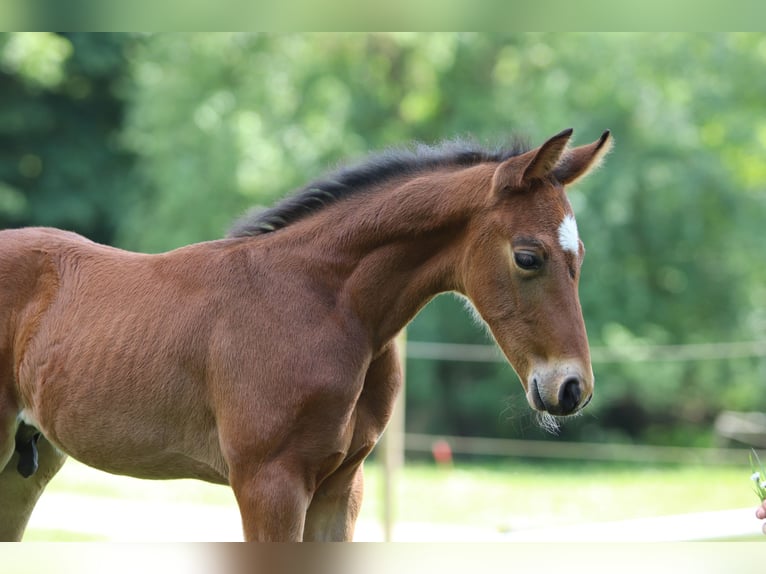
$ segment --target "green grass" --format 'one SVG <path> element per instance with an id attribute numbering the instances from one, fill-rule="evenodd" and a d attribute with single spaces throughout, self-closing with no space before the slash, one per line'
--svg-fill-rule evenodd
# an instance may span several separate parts
<path id="1" fill-rule="evenodd" d="M 429 464 L 411 464 L 400 475 L 400 499 L 395 512 L 399 520 L 492 525 L 502 530 L 644 517 L 754 507 L 747 466 L 731 467 L 642 466 L 633 464 L 508 462 L 491 465 L 458 465 L 453 468 L 439 468 Z M 378 467 L 367 468 L 366 495 L 362 516 L 372 518 L 380 515 L 381 474 Z"/>
<path id="2" fill-rule="evenodd" d="M 583 463 L 509 461 L 492 464 L 458 464 L 453 467 L 441 468 L 429 463 L 409 463 L 398 475 L 396 517 L 401 522 L 473 525 L 500 531 L 697 512 L 755 507 L 747 461 L 740 467 L 699 467 L 602 463 Z M 70 460 L 50 484 L 45 496 L 68 495 L 93 503 L 110 499 L 156 504 L 158 509 L 166 502 L 218 507 L 236 507 L 230 488 L 190 480 L 172 481 L 147 481 L 101 473 Z M 366 465 L 365 495 L 360 521 L 378 522 L 382 514 L 382 497 L 383 488 L 381 468 L 373 462 Z M 39 529 L 29 528 L 25 540 L 100 540 L 98 525 L 91 532 L 66 531 L 57 525 Z"/>

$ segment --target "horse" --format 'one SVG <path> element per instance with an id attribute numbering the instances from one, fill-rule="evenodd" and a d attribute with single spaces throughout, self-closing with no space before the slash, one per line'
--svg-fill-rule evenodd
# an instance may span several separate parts
<path id="1" fill-rule="evenodd" d="M 103 471 L 148 479 L 195 478 L 232 487 L 240 511 L 244 538 L 249 541 L 351 541 L 363 494 L 363 463 L 385 429 L 403 378 L 396 336 L 436 294 L 453 291 L 471 301 L 522 383 L 531 409 L 555 419 L 578 413 L 593 397 L 593 375 L 578 289 L 584 249 L 565 189 L 597 166 L 612 145 L 609 130 L 591 144 L 570 148 L 571 128 L 532 149 L 519 145 L 494 149 L 460 141 L 390 150 L 313 182 L 264 211 L 243 217 L 224 238 L 156 254 L 135 253 L 96 243 L 70 231 L 32 227 L 0 231 L 0 539 L 21 540 L 36 501 L 68 456 Z"/>

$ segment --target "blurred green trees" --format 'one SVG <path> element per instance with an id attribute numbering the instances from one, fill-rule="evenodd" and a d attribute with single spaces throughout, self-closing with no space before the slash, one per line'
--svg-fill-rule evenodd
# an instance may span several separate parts
<path id="1" fill-rule="evenodd" d="M 609 127 L 617 143 L 604 168 L 570 193 L 587 253 L 580 291 L 592 346 L 614 351 L 634 345 L 766 340 L 766 271 L 762 228 L 766 210 L 766 36 L 757 34 L 341 34 L 307 35 L 201 34 L 188 35 L 7 34 L 0 36 L 0 225 L 45 224 L 75 229 L 97 240 L 143 251 L 158 251 L 223 235 L 230 221 L 252 204 L 267 204 L 339 163 L 383 147 L 469 135 L 491 144 L 520 134 L 535 144 L 566 127 L 575 127 L 575 144 L 588 143 Z M 721 409 L 766 410 L 766 359 L 760 357 L 692 361 L 596 362 L 597 396 L 585 415 L 564 427 L 567 436 L 597 439 L 618 435 L 653 441 L 689 443 L 707 440 L 712 419 Z M 538 436 L 515 377 L 506 365 L 413 360 L 409 361 L 408 424 L 411 430 L 499 436 Z M 416 320 L 409 331 L 411 340 L 487 342 L 453 297 L 439 297 Z"/>
<path id="2" fill-rule="evenodd" d="M 105 34 L 70 34 L 65 36 L 45 33 L 0 35 L 0 227 L 25 224 L 52 225 L 80 231 L 97 241 L 112 242 L 118 228 L 123 211 L 131 202 L 131 196 L 140 186 L 133 175 L 134 156 L 121 145 L 121 133 L 126 102 L 123 96 L 127 78 L 127 51 L 133 40 L 132 36 Z"/>

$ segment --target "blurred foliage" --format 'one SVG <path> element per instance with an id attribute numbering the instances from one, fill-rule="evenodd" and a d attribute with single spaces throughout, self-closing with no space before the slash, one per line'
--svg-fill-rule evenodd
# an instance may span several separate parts
<path id="1" fill-rule="evenodd" d="M 766 37 L 759 34 L 466 34 L 196 34 L 192 35 L 4 34 L 0 44 L 0 225 L 45 224 L 75 229 L 95 239 L 142 251 L 158 251 L 223 235 L 231 220 L 253 204 L 268 204 L 331 167 L 382 147 L 468 135 L 490 144 L 522 134 L 534 145 L 564 128 L 574 126 L 576 144 L 591 142 L 607 127 L 615 134 L 616 146 L 603 169 L 570 191 L 587 252 L 580 293 L 592 345 L 609 347 L 766 339 L 766 286 L 762 226 L 766 216 Z M 564 427 L 565 437 L 594 439 L 623 438 L 695 444 L 709 439 L 711 421 L 721 409 L 766 410 L 766 361 L 747 359 L 596 364 L 597 396 L 585 415 Z M 407 420 L 411 430 L 497 436 L 538 436 L 515 377 L 505 365 L 445 363 L 410 360 Z M 439 297 L 412 323 L 410 339 L 476 343 L 488 341 L 453 297 Z"/>
<path id="2" fill-rule="evenodd" d="M 126 52 L 133 41 L 131 36 L 107 34 L 84 34 L 18 33 L 0 35 L 0 227 L 34 224 L 56 226 L 77 230 L 97 241 L 112 242 L 122 213 L 139 186 L 133 175 L 134 156 L 119 143 L 126 100 L 122 96 L 123 83 L 127 78 Z"/>

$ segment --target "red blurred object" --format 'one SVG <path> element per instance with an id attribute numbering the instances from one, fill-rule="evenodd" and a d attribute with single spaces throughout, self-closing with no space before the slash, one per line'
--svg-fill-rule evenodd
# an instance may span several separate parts
<path id="1" fill-rule="evenodd" d="M 451 447 L 446 440 L 441 439 L 434 442 L 432 446 L 432 454 L 436 463 L 442 465 L 451 465 L 453 460 Z"/>

